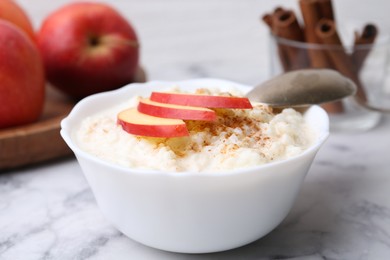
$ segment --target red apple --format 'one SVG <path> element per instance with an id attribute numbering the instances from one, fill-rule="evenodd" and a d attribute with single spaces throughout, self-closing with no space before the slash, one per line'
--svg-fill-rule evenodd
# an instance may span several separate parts
<path id="1" fill-rule="evenodd" d="M 211 121 L 216 119 L 216 115 L 214 111 L 210 109 L 200 107 L 184 106 L 169 104 L 161 103 L 152 101 L 149 99 L 141 99 L 138 105 L 138 111 L 145 114 L 157 117 L 166 118 L 171 118 L 187 120 L 200 120 Z"/>
<path id="2" fill-rule="evenodd" d="M 14 126 L 33 122 L 38 119 L 42 111 L 44 103 L 45 85 L 45 78 L 43 66 L 39 51 L 36 46 L 28 36 L 21 29 L 9 22 L 4 20 L 0 20 L 0 107 L 0 128 Z"/>
<path id="3" fill-rule="evenodd" d="M 154 137 L 181 137 L 189 135 L 187 128 L 183 120 L 175 119 L 170 119 L 150 116 L 139 112 L 136 108 L 132 108 L 123 111 L 118 114 L 117 119 L 118 124 L 122 126 L 125 131 L 131 134 L 143 136 Z"/>
<path id="4" fill-rule="evenodd" d="M 35 41 L 35 33 L 32 25 L 27 15 L 24 11 L 15 1 L 11 0 L 1 0 L 0 3 L 0 19 L 6 20 L 12 23 L 21 29 L 34 41 Z"/>
<path id="5" fill-rule="evenodd" d="M 204 107 L 213 108 L 230 108 L 247 109 L 251 109 L 252 106 L 248 98 L 242 97 L 220 96 L 207 95 L 191 94 L 175 93 L 159 92 L 152 92 L 150 99 L 153 101 L 164 103 L 180 105 L 187 106 Z"/>
<path id="6" fill-rule="evenodd" d="M 107 4 L 90 2 L 68 4 L 50 15 L 44 21 L 37 36 L 37 42 L 43 57 L 48 80 L 56 87 L 73 98 L 79 99 L 91 94 L 103 91 L 115 89 L 133 81 L 137 69 L 139 57 L 139 46 L 136 34 L 130 23 L 115 10 Z"/>

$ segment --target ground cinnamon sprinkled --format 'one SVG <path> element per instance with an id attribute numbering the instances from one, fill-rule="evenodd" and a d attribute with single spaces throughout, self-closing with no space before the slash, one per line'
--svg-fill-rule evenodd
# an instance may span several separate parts
<path id="1" fill-rule="evenodd" d="M 78 134 L 78 141 L 83 149 L 108 160 L 123 165 L 136 168 L 159 169 L 177 171 L 198 171 L 211 170 L 216 171 L 258 165 L 273 161 L 291 157 L 301 152 L 311 144 L 312 138 L 311 133 L 306 127 L 302 115 L 293 109 L 275 110 L 265 105 L 253 104 L 253 109 L 244 110 L 238 109 L 214 109 L 217 116 L 216 121 L 185 121 L 190 134 L 188 137 L 172 138 L 154 138 L 135 136 L 125 133 L 116 123 L 116 116 L 119 110 L 114 109 L 85 120 Z M 198 89 L 195 94 L 220 95 L 232 95 L 228 93 L 205 89 Z M 137 104 L 137 96 L 128 103 Z M 179 93 L 185 92 L 175 91 Z"/>

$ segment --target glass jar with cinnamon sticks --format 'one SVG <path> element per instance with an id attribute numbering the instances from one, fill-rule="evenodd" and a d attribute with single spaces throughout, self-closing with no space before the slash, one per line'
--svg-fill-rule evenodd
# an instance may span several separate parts
<path id="1" fill-rule="evenodd" d="M 384 83 L 388 58 L 389 46 L 387 37 L 379 37 L 379 30 L 376 24 L 367 22 L 355 29 L 354 39 L 351 39 L 351 44 L 345 44 L 341 36 L 345 36 L 340 25 L 336 23 L 331 0 L 298 0 L 301 13 L 301 18 L 294 11 L 278 7 L 271 12 L 262 16 L 262 20 L 269 26 L 271 38 L 271 76 L 296 69 L 311 68 L 328 68 L 336 70 L 353 80 L 358 87 L 357 94 L 351 98 L 323 105 L 324 109 L 330 114 L 331 130 L 367 130 L 377 125 L 381 116 L 381 108 L 377 101 L 384 98 Z"/>

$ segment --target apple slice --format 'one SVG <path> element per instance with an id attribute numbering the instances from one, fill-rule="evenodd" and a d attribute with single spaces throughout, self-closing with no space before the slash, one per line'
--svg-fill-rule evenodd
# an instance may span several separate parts
<path id="1" fill-rule="evenodd" d="M 132 108 L 123 111 L 118 114 L 117 119 L 118 124 L 122 126 L 125 131 L 131 134 L 143 136 L 154 137 L 180 137 L 189 135 L 187 128 L 183 120 L 177 119 L 170 119 L 151 116 L 141 113 L 136 108 Z"/>
<path id="2" fill-rule="evenodd" d="M 251 109 L 252 106 L 248 98 L 244 97 L 217 96 L 210 95 L 188 94 L 179 93 L 157 92 L 152 92 L 150 99 L 153 101 L 163 103 L 180 105 L 187 106 L 201 107 L 216 108 L 228 108 L 247 109 Z"/>
<path id="3" fill-rule="evenodd" d="M 211 121 L 216 119 L 216 115 L 214 111 L 210 109 L 202 107 L 185 106 L 170 104 L 163 103 L 152 101 L 149 99 L 141 99 L 138 105 L 138 111 L 145 114 L 152 116 L 164 118 L 170 118 L 188 120 L 200 120 Z"/>

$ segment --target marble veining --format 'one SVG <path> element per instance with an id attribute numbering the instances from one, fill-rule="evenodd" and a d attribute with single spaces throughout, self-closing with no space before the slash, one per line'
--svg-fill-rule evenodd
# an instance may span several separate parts
<path id="1" fill-rule="evenodd" d="M 273 231 L 262 239 L 241 248 L 213 254 L 187 255 L 171 253 L 149 248 L 127 238 L 109 224 L 99 210 L 80 168 L 73 158 L 4 173 L 0 174 L 0 259 L 237 259 L 386 259 L 390 252 L 390 213 L 389 188 L 390 182 L 388 152 L 390 145 L 389 118 L 385 117 L 384 122 L 377 128 L 369 132 L 348 136 L 344 134 L 333 134 L 319 153 L 309 172 L 296 202 L 287 218 Z M 361 139 L 361 143 L 355 143 L 356 138 Z"/>
<path id="2" fill-rule="evenodd" d="M 342 260 L 390 259 L 390 117 L 385 115 L 380 125 L 371 131 L 360 133 L 333 133 L 318 154 L 303 184 L 299 195 L 290 213 L 278 227 L 266 236 L 250 244 L 237 249 L 212 254 L 192 255 L 170 253 L 146 247 L 124 236 L 109 223 L 98 209 L 96 202 L 80 167 L 74 158 L 70 158 L 0 173 L 0 260 L 71 259 L 168 259 L 261 259 Z M 210 77 L 223 78 L 249 84 L 255 84 L 267 78 L 269 74 L 267 30 L 259 21 L 260 15 L 279 4 L 296 8 L 293 1 L 229 1 L 216 0 L 186 1 L 170 0 L 162 2 L 157 0 L 135 1 L 114 0 L 109 2 L 129 16 L 139 32 L 142 44 L 142 62 L 151 80 L 177 80 L 200 77 Z M 62 0 L 49 1 L 39 0 L 20 0 L 21 5 L 27 9 L 37 28 L 45 15 L 68 1 Z M 350 0 L 337 1 L 338 13 L 346 13 L 354 2 Z M 375 14 L 382 19 L 390 19 L 387 14 Z M 388 2 L 381 0 L 377 3 L 388 7 Z M 371 5 L 364 8 L 365 12 L 369 13 Z"/>

